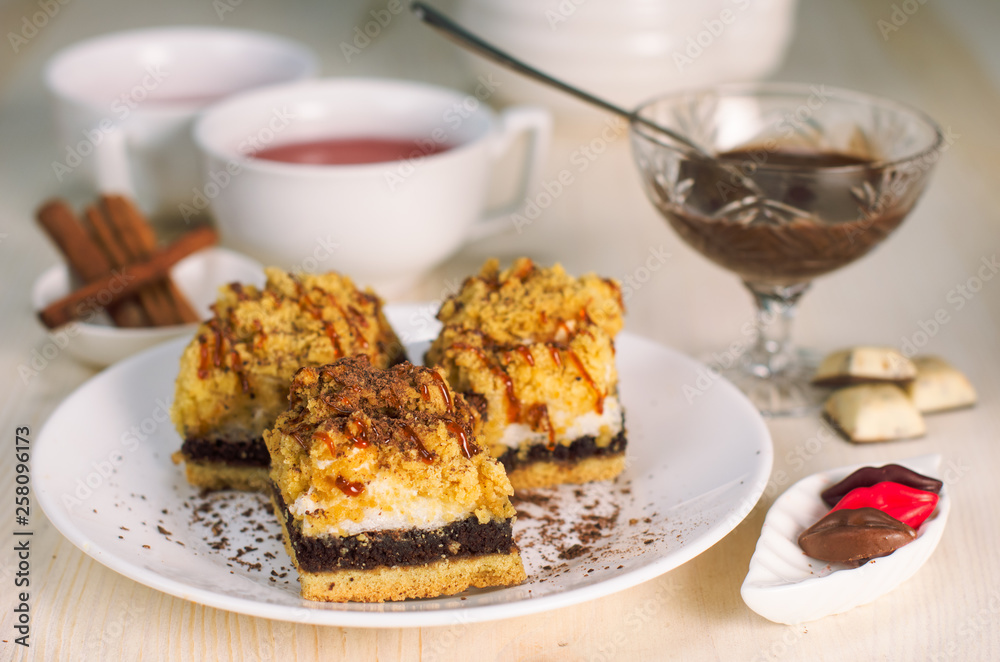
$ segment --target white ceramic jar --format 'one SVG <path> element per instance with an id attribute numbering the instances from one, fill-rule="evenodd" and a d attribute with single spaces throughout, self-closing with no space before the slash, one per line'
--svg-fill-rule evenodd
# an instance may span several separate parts
<path id="1" fill-rule="evenodd" d="M 775 69 L 780 63 L 792 34 L 796 0 L 544 0 L 456 0 L 455 17 L 466 27 L 506 51 L 552 75 L 630 108 L 646 99 L 673 90 L 761 78 Z M 500 82 L 496 96 L 507 102 L 541 103 L 560 113 L 588 112 L 581 102 L 515 74 L 471 54 L 467 57 L 477 74 L 494 76 Z"/>

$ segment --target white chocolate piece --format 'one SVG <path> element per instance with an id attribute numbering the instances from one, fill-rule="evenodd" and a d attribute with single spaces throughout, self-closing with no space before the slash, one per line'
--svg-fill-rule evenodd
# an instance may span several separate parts
<path id="1" fill-rule="evenodd" d="M 915 378 L 917 370 L 915 364 L 893 348 L 861 346 L 835 352 L 823 359 L 812 381 L 818 386 L 835 386 L 871 382 L 905 383 Z"/>
<path id="2" fill-rule="evenodd" d="M 837 390 L 827 399 L 824 409 L 826 415 L 838 430 L 852 442 L 874 442 L 919 437 L 925 434 L 926 428 L 920 412 L 899 386 L 892 384 L 860 384 Z"/>
<path id="3" fill-rule="evenodd" d="M 916 379 L 905 386 L 907 394 L 920 412 L 927 413 L 937 412 L 975 405 L 977 398 L 976 392 L 966 376 L 942 359 L 934 356 L 920 356 L 913 359 L 917 369 Z"/>

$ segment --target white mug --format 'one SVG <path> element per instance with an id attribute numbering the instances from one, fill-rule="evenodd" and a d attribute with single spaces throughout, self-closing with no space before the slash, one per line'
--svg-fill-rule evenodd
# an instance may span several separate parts
<path id="1" fill-rule="evenodd" d="M 260 32 L 222 28 L 196 27 L 171 27 L 112 33 L 77 43 L 57 53 L 46 66 L 45 81 L 54 99 L 61 143 L 58 156 L 51 166 L 58 182 L 78 173 L 100 192 L 120 193 L 135 198 L 143 210 L 152 214 L 176 213 L 176 205 L 190 197 L 192 190 L 200 184 L 197 152 L 189 136 L 194 115 L 212 102 L 248 88 L 300 79 L 316 74 L 317 60 L 312 52 L 293 41 Z"/>
<path id="2" fill-rule="evenodd" d="M 421 83 L 371 78 L 314 80 L 251 91 L 223 101 L 204 112 L 195 124 L 194 139 L 204 156 L 205 178 L 201 195 L 189 201 L 184 216 L 210 204 L 223 244 L 248 254 L 265 263 L 293 270 L 315 271 L 338 270 L 362 284 L 397 292 L 454 251 L 465 241 L 513 227 L 510 216 L 527 198 L 548 149 L 551 127 L 549 112 L 537 107 L 513 107 L 496 114 L 484 101 L 493 93 L 486 79 L 470 94 Z M 287 163 L 260 158 L 263 149 L 312 142 L 318 140 L 380 139 L 412 141 L 414 147 L 399 160 L 372 163 L 330 164 Z M 488 211 L 487 201 L 495 165 L 521 134 L 530 138 L 517 191 L 508 203 Z"/>

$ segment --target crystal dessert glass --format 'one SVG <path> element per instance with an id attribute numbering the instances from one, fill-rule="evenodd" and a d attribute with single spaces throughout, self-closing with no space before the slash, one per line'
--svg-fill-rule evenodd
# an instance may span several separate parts
<path id="1" fill-rule="evenodd" d="M 756 338 L 749 344 L 736 343 L 715 359 L 715 368 L 742 389 L 765 416 L 801 415 L 818 407 L 824 392 L 808 383 L 816 366 L 813 354 L 795 349 L 790 336 L 797 302 L 814 279 L 864 256 L 898 227 L 922 194 L 939 154 L 944 136 L 935 122 L 919 111 L 887 99 L 818 85 L 763 83 L 675 93 L 648 101 L 637 109 L 637 115 L 690 137 L 703 153 L 678 144 L 649 126 L 633 121 L 630 134 L 633 153 L 649 198 L 683 240 L 710 260 L 739 275 L 756 303 Z"/>

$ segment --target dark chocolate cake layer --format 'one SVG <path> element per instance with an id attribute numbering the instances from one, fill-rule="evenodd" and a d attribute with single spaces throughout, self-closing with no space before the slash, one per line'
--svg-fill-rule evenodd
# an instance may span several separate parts
<path id="1" fill-rule="evenodd" d="M 289 536 L 299 569 L 308 572 L 322 572 L 351 569 L 369 569 L 380 566 L 421 565 L 447 558 L 465 557 L 492 554 L 508 554 L 516 550 L 513 539 L 511 520 L 493 521 L 482 525 L 474 515 L 433 530 L 408 529 L 371 532 L 342 537 L 331 536 L 311 537 L 303 535 L 291 515 L 278 490 L 271 486 L 274 499 Z"/>
<path id="2" fill-rule="evenodd" d="M 192 461 L 215 462 L 237 466 L 260 467 L 268 467 L 270 463 L 270 456 L 262 437 L 251 440 L 230 441 L 223 439 L 212 439 L 197 438 L 184 440 L 181 451 L 187 459 Z"/>
<path id="3" fill-rule="evenodd" d="M 624 452 L 627 442 L 624 429 L 615 436 L 607 446 L 597 447 L 594 436 L 587 436 L 578 438 L 568 445 L 559 444 L 551 449 L 544 444 L 536 444 L 528 447 L 522 453 L 517 449 L 510 449 L 498 458 L 503 465 L 508 474 L 521 467 L 538 462 L 575 463 L 591 457 L 604 457 L 618 455 Z"/>

